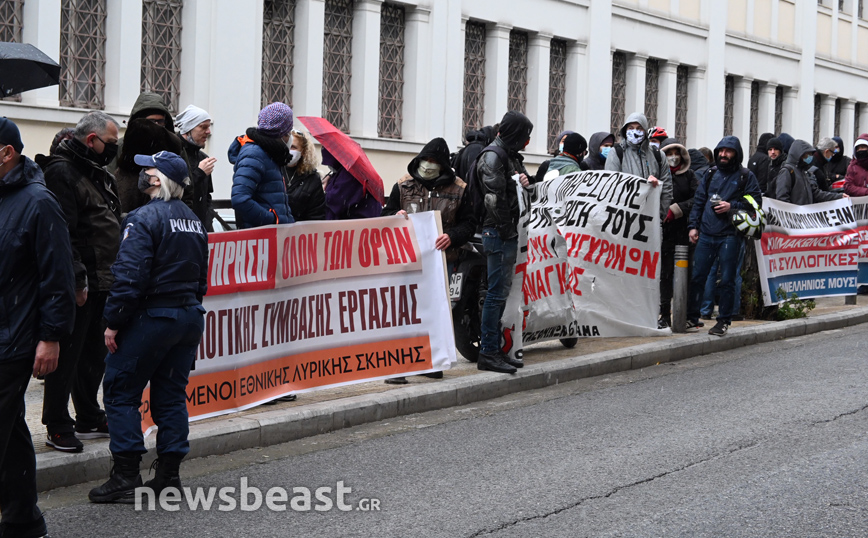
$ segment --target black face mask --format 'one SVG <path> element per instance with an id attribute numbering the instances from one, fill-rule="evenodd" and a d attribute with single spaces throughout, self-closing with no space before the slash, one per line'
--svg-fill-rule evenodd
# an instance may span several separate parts
<path id="1" fill-rule="evenodd" d="M 863 160 L 868 159 L 868 150 L 859 150 L 861 151 L 856 151 L 854 154 L 854 158 L 857 160 Z"/>
<path id="2" fill-rule="evenodd" d="M 144 169 L 140 171 L 137 185 L 139 190 L 143 193 L 155 185 L 151 184 L 151 178 L 156 177 L 146 173 Z"/>
<path id="3" fill-rule="evenodd" d="M 104 148 L 101 154 L 96 153 L 93 148 L 89 148 L 89 157 L 92 161 L 101 166 L 105 166 L 112 162 L 118 153 L 118 143 L 108 143 L 102 140 L 100 137 L 96 136 L 103 144 Z"/>

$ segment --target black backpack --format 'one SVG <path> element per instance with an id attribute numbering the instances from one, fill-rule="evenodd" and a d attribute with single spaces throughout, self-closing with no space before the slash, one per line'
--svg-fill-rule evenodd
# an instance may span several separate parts
<path id="1" fill-rule="evenodd" d="M 480 159 L 484 154 L 490 151 L 495 153 L 502 160 L 508 163 L 508 155 L 505 149 L 497 145 L 492 144 L 483 149 L 466 172 L 467 177 L 463 178 L 466 184 L 465 195 L 472 208 L 475 217 L 480 225 L 484 219 L 485 211 L 484 199 L 485 195 L 485 190 L 478 173 L 477 166 Z"/>

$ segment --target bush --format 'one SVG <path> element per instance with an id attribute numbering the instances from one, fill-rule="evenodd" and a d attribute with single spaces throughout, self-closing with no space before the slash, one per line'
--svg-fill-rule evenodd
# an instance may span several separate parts
<path id="1" fill-rule="evenodd" d="M 796 293 L 792 293 L 788 298 L 785 291 L 779 287 L 776 291 L 777 300 L 783 300 L 776 313 L 777 320 L 782 321 L 790 319 L 798 319 L 807 317 L 809 312 L 815 308 L 816 304 L 814 300 L 801 300 Z"/>

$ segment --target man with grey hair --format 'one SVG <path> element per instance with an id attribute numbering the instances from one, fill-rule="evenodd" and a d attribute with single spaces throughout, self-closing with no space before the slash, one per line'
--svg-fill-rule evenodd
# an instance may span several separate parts
<path id="1" fill-rule="evenodd" d="M 183 148 L 180 154 L 187 164 L 190 183 L 185 189 L 183 200 L 193 211 L 206 227 L 207 231 L 212 231 L 212 200 L 211 195 L 213 191 L 212 174 L 217 158 L 209 157 L 203 150 L 211 133 L 212 120 L 207 111 L 194 105 L 190 105 L 175 117 L 175 125 L 183 143 Z"/>
<path id="2" fill-rule="evenodd" d="M 119 124 L 105 112 L 95 111 L 87 114 L 78 122 L 72 139 L 62 141 L 53 156 L 37 156 L 36 161 L 42 167 L 47 185 L 60 203 L 67 223 L 74 257 L 76 309 L 74 330 L 71 336 L 62 341 L 57 371 L 45 377 L 45 384 L 42 421 L 47 427 L 47 445 L 65 452 L 80 452 L 84 445 L 78 440 L 108 437 L 106 417 L 97 400 L 97 394 L 104 372 L 104 360 L 107 352 L 103 336 L 103 310 L 113 279 L 111 268 L 119 249 L 121 209 L 114 177 L 105 168 L 115 157 L 119 136 Z M 75 421 L 71 418 L 67 408 L 71 394 L 76 413 Z"/>

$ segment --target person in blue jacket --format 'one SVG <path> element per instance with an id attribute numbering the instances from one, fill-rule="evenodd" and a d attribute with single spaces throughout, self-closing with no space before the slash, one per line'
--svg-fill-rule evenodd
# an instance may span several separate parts
<path id="1" fill-rule="evenodd" d="M 689 240 L 697 245 L 694 253 L 693 266 L 688 292 L 687 329 L 697 329 L 704 325 L 698 320 L 707 278 L 714 264 L 718 262 L 720 273 L 720 297 L 719 314 L 716 325 L 708 331 L 710 335 L 723 336 L 727 333 L 731 320 L 735 295 L 740 292 L 735 285 L 744 252 L 744 239 L 737 231 L 731 221 L 732 213 L 741 210 L 751 210 L 751 206 L 744 196 L 749 195 L 761 206 L 761 192 L 756 176 L 742 165 L 744 155 L 739 139 L 733 136 L 725 136 L 714 150 L 715 164 L 698 184 L 688 224 Z"/>
<path id="2" fill-rule="evenodd" d="M 180 487 L 179 464 L 189 451 L 186 388 L 204 328 L 204 309 L 201 303 L 207 290 L 208 242 L 204 225 L 181 199 L 185 185 L 189 182 L 187 165 L 179 155 L 163 151 L 152 156 L 136 155 L 135 162 L 143 167 L 138 184 L 139 190 L 151 198 L 149 203 L 131 212 L 124 221 L 120 249 L 112 269 L 114 279 L 104 311 L 106 324 L 105 341 L 108 352 L 103 390 L 110 435 L 110 449 L 114 462 L 109 481 L 89 492 L 91 502 L 133 502 L 135 488 L 142 485 L 139 469 L 142 454 L 146 453 L 139 411 L 143 389 L 150 382 L 150 412 L 158 428 L 156 475 L 143 486 L 152 488 L 156 496 L 166 487 Z"/>
<path id="3" fill-rule="evenodd" d="M 257 127 L 247 129 L 246 133 L 233 141 L 228 151 L 228 159 L 234 166 L 233 184 L 231 191 L 231 202 L 236 214 L 237 228 L 242 229 L 277 224 L 294 223 L 287 197 L 283 169 L 291 160 L 289 141 L 293 123 L 293 111 L 285 103 L 275 102 L 262 109 L 259 114 Z"/>

